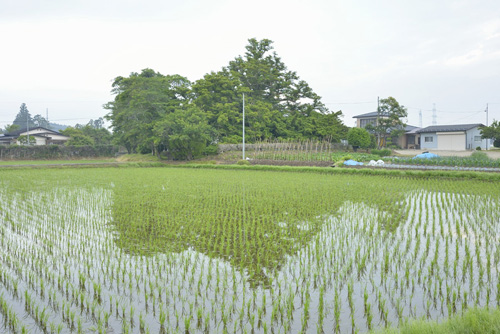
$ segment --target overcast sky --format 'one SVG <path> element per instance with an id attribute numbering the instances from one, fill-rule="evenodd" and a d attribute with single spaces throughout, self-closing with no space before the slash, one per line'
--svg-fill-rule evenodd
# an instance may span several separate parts
<path id="1" fill-rule="evenodd" d="M 297 1 L 292 0 L 212 1 L 189 0 L 0 0 L 0 127 L 11 124 L 22 103 L 26 103 L 31 114 L 48 114 L 49 120 L 69 125 L 82 124 L 105 115 L 102 105 L 114 98 L 110 93 L 112 80 L 116 77 L 151 68 L 163 74 L 180 74 L 193 81 L 212 71 L 218 71 L 237 56 L 244 54 L 248 38 L 267 38 L 274 41 L 275 50 L 287 66 L 308 83 L 332 111 L 343 110 L 345 125 L 354 126 L 353 115 L 376 111 L 377 98 L 394 97 L 409 110 L 408 123 L 419 127 L 419 111 L 422 110 L 423 126 L 432 125 L 432 109 L 435 102 L 438 124 L 486 123 L 485 104 L 489 103 L 489 124 L 494 119 L 500 119 L 500 0 L 406 0 L 355 0 L 351 1 L 319 0 Z"/>

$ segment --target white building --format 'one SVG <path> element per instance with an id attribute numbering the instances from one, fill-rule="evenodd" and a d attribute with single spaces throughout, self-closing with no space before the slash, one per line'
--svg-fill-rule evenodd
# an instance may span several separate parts
<path id="1" fill-rule="evenodd" d="M 421 149 L 446 150 L 460 151 L 467 150 L 474 150 L 479 147 L 482 149 L 486 149 L 487 141 L 486 139 L 481 139 L 480 127 L 485 125 L 478 123 L 476 124 L 442 125 L 430 126 L 417 130 L 420 135 L 420 145 Z"/>
<path id="2" fill-rule="evenodd" d="M 35 145 L 65 144 L 68 141 L 70 137 L 63 135 L 56 131 L 41 127 L 36 127 L 28 130 L 24 129 L 9 133 L 7 133 L 0 137 L 0 144 L 14 144 L 21 145 L 23 144 L 19 141 L 19 137 L 26 136 L 28 135 L 36 140 Z"/>

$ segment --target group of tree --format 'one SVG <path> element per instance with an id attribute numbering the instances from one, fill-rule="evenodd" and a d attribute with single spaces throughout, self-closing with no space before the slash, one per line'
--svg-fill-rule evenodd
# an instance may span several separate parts
<path id="1" fill-rule="evenodd" d="M 345 137 L 348 129 L 341 121 L 342 112 L 330 112 L 315 92 L 294 72 L 289 70 L 273 50 L 272 41 L 266 39 L 260 40 L 250 39 L 244 56 L 238 56 L 219 71 L 206 74 L 202 79 L 192 82 L 180 75 L 163 75 L 151 69 L 145 69 L 138 73 L 133 73 L 128 77 L 118 77 L 113 80 L 112 91 L 115 95 L 114 101 L 107 103 L 105 107 L 109 112 L 105 117 L 110 121 L 116 143 L 125 146 L 129 152 L 153 153 L 158 154 L 165 151 L 173 158 L 186 159 L 199 155 L 211 144 L 222 143 L 238 143 L 242 141 L 243 102 L 245 110 L 245 124 L 246 140 L 250 142 L 271 139 L 328 139 L 336 143 Z"/>
<path id="2" fill-rule="evenodd" d="M 20 110 L 16 116 L 12 124 L 5 126 L 2 132 L 9 133 L 17 131 L 23 129 L 39 127 L 50 128 L 49 122 L 42 116 L 38 114 L 32 117 L 25 103 L 21 103 Z"/>
<path id="3" fill-rule="evenodd" d="M 59 131 L 62 134 L 71 138 L 66 142 L 66 145 L 71 146 L 103 146 L 112 144 L 112 134 L 108 129 L 104 127 L 104 122 L 103 118 L 100 118 L 96 120 L 90 120 L 86 125 L 77 124 L 73 127 L 67 127 L 66 129 Z"/>
<path id="4" fill-rule="evenodd" d="M 483 139 L 489 139 L 493 140 L 493 146 L 496 147 L 500 147 L 500 121 L 496 120 L 494 120 L 490 126 L 485 126 L 481 128 L 481 135 Z"/>
<path id="5" fill-rule="evenodd" d="M 77 124 L 73 127 L 66 127 L 58 132 L 71 138 L 65 144 L 69 146 L 95 146 L 112 145 L 112 135 L 110 131 L 104 127 L 104 120 L 102 117 L 95 120 L 90 120 L 86 125 Z M 37 127 L 42 127 L 47 129 L 51 129 L 51 124 L 45 118 L 38 114 L 32 117 L 25 103 L 22 103 L 13 123 L 7 126 L 1 131 L 7 134 L 15 132 L 19 130 L 36 128 Z M 22 136 L 18 139 L 21 144 L 27 144 L 29 139 L 24 136 Z M 30 136 L 29 140 L 31 145 L 35 143 L 35 139 Z"/>

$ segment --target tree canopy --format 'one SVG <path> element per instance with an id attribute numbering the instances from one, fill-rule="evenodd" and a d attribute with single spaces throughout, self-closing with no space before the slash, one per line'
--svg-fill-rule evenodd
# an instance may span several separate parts
<path id="1" fill-rule="evenodd" d="M 12 125 L 19 127 L 16 129 L 26 129 L 27 127 L 31 128 L 35 127 L 39 127 L 50 128 L 49 122 L 42 116 L 38 114 L 32 117 L 25 103 L 21 103 L 20 110 L 16 116 L 14 121 Z M 16 131 L 11 129 L 10 131 Z"/>
<path id="2" fill-rule="evenodd" d="M 71 146 L 94 146 L 111 145 L 112 141 L 112 135 L 109 130 L 103 127 L 104 122 L 102 118 L 95 120 L 90 120 L 86 125 L 76 124 L 75 127 L 69 127 L 59 132 L 64 135 L 71 137 L 66 143 L 66 145 Z"/>
<path id="3" fill-rule="evenodd" d="M 407 117 L 407 109 L 402 105 L 393 97 L 389 97 L 379 101 L 377 124 L 374 126 L 369 125 L 365 128 L 374 132 L 377 138 L 377 144 L 378 148 L 387 146 L 388 142 L 397 137 L 404 134 L 406 125 L 403 118 Z"/>
<path id="4" fill-rule="evenodd" d="M 20 129 L 21 128 L 34 127 L 35 125 L 26 104 L 22 103 L 20 107 L 20 110 L 16 116 L 14 121 L 13 122 L 14 125 L 18 125 Z"/>
<path id="5" fill-rule="evenodd" d="M 368 148 L 371 144 L 371 138 L 370 134 L 367 130 L 363 128 L 359 128 L 355 127 L 350 129 L 349 130 L 347 134 L 347 139 L 350 145 L 352 145 L 355 151 L 358 147 L 363 148 Z"/>
<path id="6" fill-rule="evenodd" d="M 111 123 L 116 143 L 124 145 L 129 152 L 152 152 L 157 154 L 166 150 L 173 156 L 186 158 L 191 154 L 200 154 L 200 150 L 181 145 L 180 138 L 189 138 L 199 147 L 221 142 L 232 143 L 241 142 L 242 124 L 243 94 L 245 94 L 245 121 L 246 137 L 249 142 L 274 138 L 299 139 L 330 139 L 335 142 L 346 137 L 347 128 L 341 121 L 342 111 L 330 112 L 322 102 L 320 97 L 295 72 L 288 70 L 282 60 L 273 50 L 272 41 L 266 39 L 260 40 L 250 39 L 244 55 L 237 57 L 219 71 L 209 73 L 193 83 L 181 75 L 163 75 L 151 69 L 145 69 L 138 73 L 133 73 L 128 77 L 118 77 L 113 80 L 112 91 L 115 95 L 115 99 L 104 106 L 110 112 L 105 116 Z M 187 135 L 190 124 L 181 120 L 184 116 L 192 120 L 200 133 L 200 137 Z M 182 154 L 177 153 L 181 146 L 187 151 Z"/>
<path id="7" fill-rule="evenodd" d="M 490 126 L 485 126 L 481 128 L 481 137 L 484 139 L 492 139 L 493 141 L 493 145 L 496 147 L 500 147 L 500 123 L 498 120 L 494 120 Z"/>

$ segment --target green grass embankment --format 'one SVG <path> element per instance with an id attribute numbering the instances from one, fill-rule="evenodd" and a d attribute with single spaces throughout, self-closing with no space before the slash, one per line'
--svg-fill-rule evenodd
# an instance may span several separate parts
<path id="1" fill-rule="evenodd" d="M 377 334 L 452 334 L 487 334 L 500 333 L 500 309 L 470 309 L 463 314 L 454 316 L 443 322 L 439 323 L 435 321 L 415 320 L 404 324 L 398 328 L 390 328 L 373 332 Z"/>

